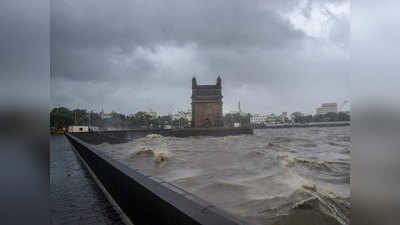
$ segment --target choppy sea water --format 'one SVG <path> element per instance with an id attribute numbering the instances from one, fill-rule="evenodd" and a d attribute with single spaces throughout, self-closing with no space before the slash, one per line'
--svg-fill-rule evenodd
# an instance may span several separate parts
<path id="1" fill-rule="evenodd" d="M 253 224 L 280 225 L 298 225 L 350 224 L 350 156 L 351 150 L 350 127 L 333 127 L 329 128 L 305 128 L 265 129 L 255 130 L 255 135 L 249 135 L 218 137 L 193 137 L 181 138 L 153 135 L 133 140 L 127 143 L 113 145 L 105 143 L 97 146 L 108 154 L 128 165 L 160 178 L 186 190 Z"/>

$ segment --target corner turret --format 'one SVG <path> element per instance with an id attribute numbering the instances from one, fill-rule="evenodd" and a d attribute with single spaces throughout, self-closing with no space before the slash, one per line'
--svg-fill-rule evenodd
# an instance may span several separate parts
<path id="1" fill-rule="evenodd" d="M 193 77 L 192 80 L 192 89 L 195 89 L 197 86 L 197 82 L 195 77 Z"/>
<path id="2" fill-rule="evenodd" d="M 222 83 L 221 77 L 219 76 L 218 76 L 216 85 L 218 89 L 219 87 L 219 90 L 222 86 L 221 82 Z"/>

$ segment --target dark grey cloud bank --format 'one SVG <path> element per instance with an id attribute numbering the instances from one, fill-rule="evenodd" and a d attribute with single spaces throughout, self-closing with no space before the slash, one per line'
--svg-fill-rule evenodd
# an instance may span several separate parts
<path id="1" fill-rule="evenodd" d="M 37 107 L 38 103 L 40 107 L 48 107 L 49 93 L 49 67 L 50 57 L 49 34 L 49 3 L 42 0 L 33 2 L 24 0 L 18 1 L 5 0 L 0 2 L 0 28 L 1 26 L 0 38 L 0 113 L 8 110 L 12 107 Z"/>
<path id="2" fill-rule="evenodd" d="M 101 107 L 108 111 L 134 112 L 141 109 L 151 109 L 163 113 L 190 108 L 191 79 L 194 74 L 201 83 L 213 83 L 218 75 L 222 75 L 225 112 L 234 109 L 240 100 L 246 111 L 255 112 L 305 111 L 310 113 L 312 108 L 325 101 L 341 101 L 348 97 L 348 44 L 349 28 L 348 13 L 339 12 L 341 8 L 346 8 L 347 1 L 297 1 L 293 0 L 281 1 L 179 1 L 175 0 L 159 1 L 130 1 L 126 0 L 108 1 L 100 1 L 56 0 L 51 7 L 51 57 L 52 61 L 51 88 L 52 104 L 73 107 L 83 107 L 100 111 Z"/>

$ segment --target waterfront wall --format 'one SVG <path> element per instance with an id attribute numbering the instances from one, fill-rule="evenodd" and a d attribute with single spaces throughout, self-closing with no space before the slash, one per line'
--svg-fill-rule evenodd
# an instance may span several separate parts
<path id="1" fill-rule="evenodd" d="M 106 142 L 112 144 L 122 143 L 151 134 L 159 134 L 163 136 L 185 137 L 194 136 L 223 136 L 234 135 L 253 134 L 253 129 L 249 128 L 187 128 L 183 129 L 154 129 L 132 130 L 125 130 L 105 131 L 91 132 L 73 133 L 73 135 L 88 143 L 93 144 L 100 144 Z"/>
<path id="2" fill-rule="evenodd" d="M 136 225 L 178 225 L 182 224 L 189 225 L 230 225 L 247 224 L 209 203 L 200 199 L 193 195 L 173 185 L 163 181 L 155 177 L 146 175 L 139 170 L 133 169 L 120 162 L 115 160 L 96 149 L 91 145 L 70 134 L 66 134 L 67 138 L 74 147 L 76 151 L 101 183 L 127 217 Z"/>
<path id="3" fill-rule="evenodd" d="M 350 121 L 346 121 L 344 122 L 320 122 L 306 123 L 302 123 L 288 124 L 290 123 L 282 124 L 268 125 L 256 124 L 252 125 L 253 128 L 260 129 L 267 129 L 286 128 L 298 128 L 317 127 L 332 127 L 347 126 L 351 126 L 351 122 Z"/>

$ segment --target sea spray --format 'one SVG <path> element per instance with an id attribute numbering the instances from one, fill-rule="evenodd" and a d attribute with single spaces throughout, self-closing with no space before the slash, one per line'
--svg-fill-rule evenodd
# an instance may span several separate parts
<path id="1" fill-rule="evenodd" d="M 146 146 L 138 146 L 137 145 L 135 154 L 138 155 L 150 155 L 154 156 L 154 153 L 153 149 L 150 148 Z"/>
<path id="2" fill-rule="evenodd" d="M 156 134 L 149 134 L 145 137 L 148 139 L 159 138 L 164 137 L 162 135 Z"/>
<path id="3" fill-rule="evenodd" d="M 308 186 L 304 185 L 292 193 L 288 198 L 295 202 L 291 204 L 283 204 L 277 208 L 269 209 L 269 211 L 273 211 L 277 217 L 277 221 L 272 225 L 310 224 L 327 225 L 346 225 L 350 224 L 349 211 L 350 206 L 348 200 L 337 197 L 333 197 L 332 195 L 327 195 L 317 190 L 316 186 L 312 185 Z"/>
<path id="4" fill-rule="evenodd" d="M 135 155 L 143 155 L 150 156 L 154 157 L 154 162 L 158 164 L 160 164 L 166 161 L 167 161 L 168 158 L 172 156 L 172 153 L 168 151 L 164 150 L 154 149 L 147 146 L 137 146 L 136 149 Z"/>
<path id="5" fill-rule="evenodd" d="M 165 162 L 171 155 L 171 153 L 167 151 L 161 151 L 159 150 L 154 152 L 155 156 L 155 162 L 159 164 Z"/>

